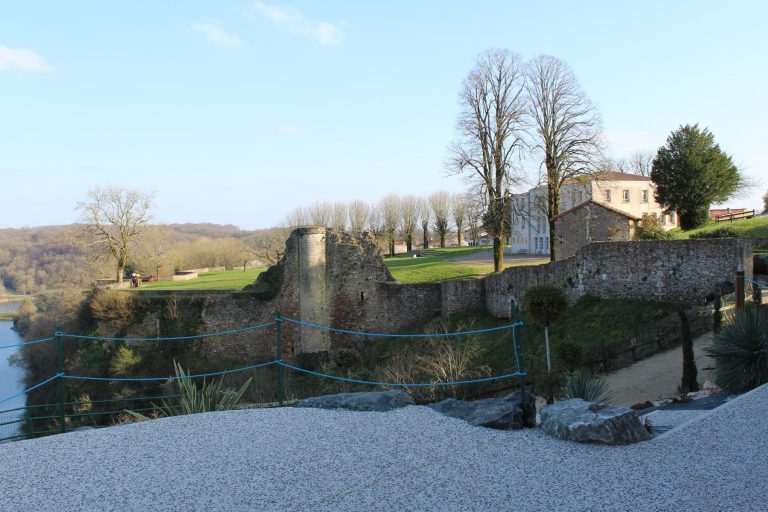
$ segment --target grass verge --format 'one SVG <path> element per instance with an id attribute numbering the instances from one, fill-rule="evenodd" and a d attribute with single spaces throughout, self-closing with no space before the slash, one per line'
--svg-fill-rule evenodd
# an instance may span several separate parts
<path id="1" fill-rule="evenodd" d="M 259 267 L 250 269 L 214 272 L 201 273 L 198 278 L 185 281 L 162 281 L 150 283 L 143 283 L 137 291 L 150 290 L 150 291 L 197 290 L 239 290 L 252 283 L 267 267 Z"/>

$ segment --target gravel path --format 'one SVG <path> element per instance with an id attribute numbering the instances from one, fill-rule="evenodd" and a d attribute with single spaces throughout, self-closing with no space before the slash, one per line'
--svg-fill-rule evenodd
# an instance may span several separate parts
<path id="1" fill-rule="evenodd" d="M 459 262 L 464 263 L 478 263 L 482 264 L 489 263 L 493 263 L 493 253 L 491 249 L 487 251 L 481 251 L 462 256 L 451 258 L 446 260 L 455 263 Z M 504 258 L 505 262 L 530 262 L 530 264 L 535 264 L 547 259 L 549 255 L 537 255 L 509 254 L 505 253 Z"/>
<path id="2" fill-rule="evenodd" d="M 628 367 L 606 375 L 603 377 L 612 393 L 614 403 L 629 406 L 649 400 L 655 400 L 674 397 L 682 377 L 682 352 L 680 346 L 655 354 Z M 713 371 L 705 369 L 714 367 L 714 361 L 704 352 L 712 343 L 712 334 L 708 333 L 694 340 L 694 355 L 698 373 L 697 380 L 701 384 L 708 380 L 714 382 Z"/>
<path id="3" fill-rule="evenodd" d="M 417 405 L 389 413 L 359 413 L 292 408 L 225 412 L 157 420 L 136 425 L 67 434 L 0 446 L 0 511 L 95 510 L 317 510 L 340 511 L 383 510 L 765 510 L 768 475 L 768 385 L 650 442 L 623 447 L 575 444 L 546 437 L 540 430 L 505 431 L 477 428 Z"/>

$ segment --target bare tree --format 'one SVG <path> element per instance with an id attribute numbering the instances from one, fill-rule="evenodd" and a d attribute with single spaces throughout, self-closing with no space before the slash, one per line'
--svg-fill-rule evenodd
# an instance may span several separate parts
<path id="1" fill-rule="evenodd" d="M 451 208 L 455 225 L 457 229 L 457 238 L 458 246 L 461 247 L 462 243 L 462 234 L 465 220 L 466 220 L 469 208 L 469 200 L 466 194 L 461 193 L 459 194 L 455 194 L 451 196 Z"/>
<path id="2" fill-rule="evenodd" d="M 347 207 L 345 203 L 339 202 L 333 203 L 332 209 L 331 224 L 333 229 L 341 233 L 346 230 L 347 220 Z"/>
<path id="3" fill-rule="evenodd" d="M 348 205 L 347 209 L 349 220 L 350 229 L 352 233 L 359 234 L 364 231 L 369 219 L 369 208 L 367 204 L 360 200 L 355 200 Z"/>
<path id="4" fill-rule="evenodd" d="M 469 199 L 467 215 L 467 220 L 470 237 L 473 245 L 477 246 L 479 245 L 480 231 L 482 225 L 482 221 L 485 208 L 483 201 L 484 195 L 470 195 Z"/>
<path id="5" fill-rule="evenodd" d="M 503 236 L 509 220 L 504 214 L 504 201 L 509 194 L 514 158 L 523 146 L 522 135 L 526 111 L 524 95 L 525 80 L 520 57 L 515 53 L 502 49 L 494 49 L 486 52 L 480 56 L 475 67 L 465 80 L 460 95 L 463 108 L 458 120 L 459 141 L 453 146 L 449 168 L 458 173 L 469 173 L 476 181 L 481 192 L 487 195 L 487 206 L 486 225 L 493 237 L 494 253 L 494 271 L 500 271 L 503 267 Z"/>
<path id="6" fill-rule="evenodd" d="M 422 244 L 423 249 L 428 249 L 430 240 L 429 235 L 429 227 L 431 212 L 429 204 L 427 200 L 423 198 L 419 198 L 419 216 L 421 223 L 423 237 Z"/>
<path id="7" fill-rule="evenodd" d="M 628 162 L 627 168 L 627 172 L 643 176 L 650 177 L 652 168 L 652 164 L 655 154 L 649 151 L 638 151 L 633 153 Z"/>
<path id="8" fill-rule="evenodd" d="M 430 195 L 429 202 L 434 218 L 434 226 L 438 234 L 441 248 L 445 248 L 445 241 L 449 223 L 450 211 L 450 196 L 447 192 L 439 191 Z"/>
<path id="9" fill-rule="evenodd" d="M 97 187 L 89 191 L 86 202 L 79 202 L 75 208 L 81 212 L 81 220 L 85 226 L 84 235 L 88 237 L 89 243 L 102 246 L 104 254 L 109 254 L 116 262 L 116 281 L 122 284 L 124 271 L 131 245 L 146 232 L 151 219 L 150 210 L 152 206 L 154 194 L 110 186 L 103 188 Z"/>
<path id="10" fill-rule="evenodd" d="M 553 262 L 556 256 L 555 231 L 555 217 L 560 213 L 560 192 L 564 184 L 579 177 L 596 172 L 602 160 L 601 120 L 596 109 L 581 89 L 574 75 L 566 63 L 550 56 L 539 56 L 527 65 L 527 89 L 530 100 L 530 113 L 533 123 L 534 148 L 541 152 L 543 159 L 543 179 L 547 188 L 547 215 L 549 227 L 550 258 Z"/>
<path id="11" fill-rule="evenodd" d="M 413 248 L 413 234 L 419 219 L 419 205 L 417 196 L 407 195 L 400 198 L 400 221 L 399 228 L 400 234 L 404 239 L 406 243 L 406 251 L 411 252 Z"/>
<path id="12" fill-rule="evenodd" d="M 330 203 L 317 201 L 311 205 L 308 209 L 309 220 L 313 226 L 330 227 L 333 214 L 333 208 Z"/>
<path id="13" fill-rule="evenodd" d="M 400 215 L 400 197 L 395 194 L 389 194 L 382 199 L 379 204 L 380 213 L 381 213 L 383 237 L 385 238 L 390 257 L 395 255 L 395 245 L 396 231 L 399 223 Z"/>
<path id="14" fill-rule="evenodd" d="M 304 227 L 310 225 L 309 214 L 306 208 L 302 207 L 298 207 L 293 210 L 286 216 L 285 223 L 286 226 L 291 228 Z"/>
<path id="15" fill-rule="evenodd" d="M 265 264 L 276 265 L 283 256 L 285 252 L 286 241 L 290 235 L 291 231 L 294 226 L 280 226 L 256 231 L 253 237 L 246 241 L 246 253 L 255 257 Z"/>

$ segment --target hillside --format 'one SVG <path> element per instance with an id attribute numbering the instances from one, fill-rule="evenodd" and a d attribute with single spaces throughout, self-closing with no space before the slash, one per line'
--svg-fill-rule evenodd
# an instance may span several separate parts
<path id="1" fill-rule="evenodd" d="M 768 217 L 756 217 L 758 218 L 738 220 L 732 222 L 710 223 L 700 228 L 684 231 L 675 229 L 671 233 L 674 238 L 682 239 L 702 237 L 732 236 L 736 237 L 753 238 L 768 238 Z"/>

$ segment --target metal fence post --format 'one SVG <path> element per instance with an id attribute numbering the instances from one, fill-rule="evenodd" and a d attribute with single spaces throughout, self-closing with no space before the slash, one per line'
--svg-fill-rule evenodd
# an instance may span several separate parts
<path id="1" fill-rule="evenodd" d="M 275 316 L 275 334 L 276 338 L 275 349 L 275 361 L 282 361 L 281 332 L 281 324 L 282 322 L 279 310 L 277 310 Z M 275 386 L 278 404 L 282 407 L 284 403 L 284 394 L 282 376 L 282 366 L 278 363 L 275 369 Z"/>
<path id="2" fill-rule="evenodd" d="M 57 388 L 60 429 L 60 433 L 66 433 L 64 403 L 65 405 L 65 391 L 63 375 L 64 370 L 63 345 L 63 337 L 61 331 L 57 330 L 55 334 L 57 357 Z"/>
<path id="3" fill-rule="evenodd" d="M 744 306 L 745 298 L 745 272 L 742 270 L 737 270 L 736 274 L 735 293 L 736 294 L 735 301 L 736 309 L 740 309 Z"/>

